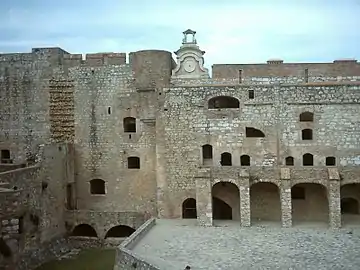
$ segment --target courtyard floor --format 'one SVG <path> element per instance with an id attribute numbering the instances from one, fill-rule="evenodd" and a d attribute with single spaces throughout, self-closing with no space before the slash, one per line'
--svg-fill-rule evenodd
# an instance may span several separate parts
<path id="1" fill-rule="evenodd" d="M 314 269 L 319 270 L 326 269 L 339 270 L 360 269 L 360 228 L 333 230 L 309 224 L 302 226 L 290 228 L 283 228 L 266 224 L 253 226 L 248 228 L 241 228 L 237 222 L 216 222 L 214 227 L 198 227 L 195 220 L 157 220 L 157 223 L 143 239 L 132 250 L 141 257 L 163 270 L 183 270 L 187 264 L 194 270 L 198 269 L 217 270 L 222 269 L 226 270 L 257 269 L 290 269 L 297 270 Z"/>

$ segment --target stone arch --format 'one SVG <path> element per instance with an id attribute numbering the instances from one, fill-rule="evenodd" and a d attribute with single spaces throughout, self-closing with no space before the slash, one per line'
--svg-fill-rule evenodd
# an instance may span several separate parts
<path id="1" fill-rule="evenodd" d="M 225 152 L 221 154 L 221 160 L 220 162 L 221 166 L 232 166 L 232 157 L 231 153 Z"/>
<path id="2" fill-rule="evenodd" d="M 90 193 L 93 194 L 105 194 L 105 181 L 101 179 L 93 179 L 91 180 L 90 181 Z"/>
<path id="3" fill-rule="evenodd" d="M 279 187 L 275 183 L 267 182 L 258 182 L 250 185 L 250 203 L 251 221 L 254 223 L 265 221 L 272 221 L 281 222 L 281 207 L 280 194 Z"/>
<path id="4" fill-rule="evenodd" d="M 221 181 L 213 185 L 212 190 L 212 203 L 213 219 L 215 220 L 219 219 L 236 220 L 240 220 L 240 193 L 238 188 L 236 184 L 229 182 L 223 182 Z"/>
<path id="5" fill-rule="evenodd" d="M 129 237 L 131 234 L 135 232 L 135 229 L 129 226 L 123 225 L 118 225 L 113 227 L 108 230 L 105 236 L 105 239 L 108 238 L 114 237 L 119 238 Z"/>
<path id="6" fill-rule="evenodd" d="M 187 219 L 196 219 L 197 217 L 196 200 L 193 198 L 187 198 L 182 204 L 182 218 Z"/>
<path id="7" fill-rule="evenodd" d="M 238 99 L 230 96 L 218 96 L 210 99 L 209 98 L 208 105 L 208 109 L 213 109 L 232 108 L 238 108 L 240 107 L 240 103 Z"/>
<path id="8" fill-rule="evenodd" d="M 296 225 L 309 222 L 319 222 L 328 224 L 329 220 L 329 206 L 327 192 L 327 188 L 323 184 L 317 183 L 297 183 L 292 186 L 291 191 L 292 213 L 293 224 Z"/>
<path id="9" fill-rule="evenodd" d="M 71 234 L 71 236 L 77 236 L 94 237 L 98 237 L 96 230 L 90 225 L 88 224 L 80 224 L 76 226 L 75 226 Z"/>
<path id="10" fill-rule="evenodd" d="M 299 115 L 299 121 L 302 122 L 313 122 L 314 120 L 314 114 L 311 112 L 307 111 L 302 113 Z"/>
<path id="11" fill-rule="evenodd" d="M 358 227 L 360 224 L 360 183 L 349 183 L 341 186 L 340 190 L 341 208 L 341 215 L 342 225 L 347 226 L 357 225 Z"/>

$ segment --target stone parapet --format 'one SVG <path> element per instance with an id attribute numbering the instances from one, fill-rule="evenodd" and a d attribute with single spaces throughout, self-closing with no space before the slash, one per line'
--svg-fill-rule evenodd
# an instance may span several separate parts
<path id="1" fill-rule="evenodd" d="M 156 223 L 156 219 L 152 218 L 139 227 L 134 233 L 121 243 L 116 252 L 116 254 L 114 270 L 131 270 L 137 268 L 147 270 L 160 270 L 157 267 L 147 262 L 143 259 L 133 252 L 131 250 L 151 229 Z"/>

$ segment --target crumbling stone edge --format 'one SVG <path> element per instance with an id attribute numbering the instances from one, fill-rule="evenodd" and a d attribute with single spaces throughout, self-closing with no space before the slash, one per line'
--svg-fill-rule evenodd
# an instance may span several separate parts
<path id="1" fill-rule="evenodd" d="M 116 251 L 116 255 L 115 259 L 114 270 L 131 270 L 135 269 L 152 270 L 160 270 L 159 268 L 147 262 L 138 255 L 131 251 L 132 248 L 150 231 L 152 227 L 156 225 L 156 218 L 151 218 L 143 224 L 129 237 L 121 243 L 118 247 Z"/>
<path id="2" fill-rule="evenodd" d="M 104 240 L 95 238 L 95 239 L 88 238 L 78 239 L 74 239 L 67 237 L 60 237 L 45 244 L 41 248 L 33 249 L 29 250 L 23 254 L 19 259 L 19 264 L 18 262 L 16 270 L 25 270 L 34 269 L 47 262 L 55 259 L 59 259 L 63 255 L 69 252 L 74 248 L 79 249 L 97 248 L 101 248 L 105 246 Z"/>

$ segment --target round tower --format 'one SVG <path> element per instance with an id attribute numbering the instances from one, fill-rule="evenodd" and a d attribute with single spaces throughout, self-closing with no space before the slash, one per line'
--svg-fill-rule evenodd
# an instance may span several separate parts
<path id="1" fill-rule="evenodd" d="M 134 72 L 135 84 L 136 88 L 141 89 L 151 89 L 167 87 L 169 86 L 173 67 L 174 69 L 175 63 L 172 57 L 171 52 L 162 50 L 143 50 L 139 51 L 130 53 L 130 63 L 132 64 L 132 68 Z"/>

